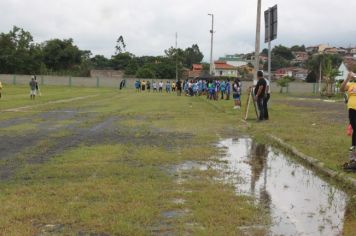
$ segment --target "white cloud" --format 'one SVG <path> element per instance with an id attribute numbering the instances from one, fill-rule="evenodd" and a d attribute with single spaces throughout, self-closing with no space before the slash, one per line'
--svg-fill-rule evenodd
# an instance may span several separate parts
<path id="1" fill-rule="evenodd" d="M 256 10 L 257 0 L 242 1 L 232 0 L 179 0 L 119 0 L 94 0 L 90 1 L 78 0 L 34 0 L 30 1 L 22 0 L 1 0 L 0 5 L 2 12 L 0 19 L 0 32 L 8 32 L 14 24 L 31 32 L 36 42 L 41 42 L 53 38 L 73 38 L 76 44 L 82 49 L 90 50 L 95 54 L 102 54 L 109 56 L 114 53 L 115 42 L 119 35 L 123 35 L 129 51 L 137 55 L 154 55 L 163 54 L 164 49 L 174 45 L 174 36 L 177 31 L 179 35 L 179 46 L 185 48 L 195 43 L 199 45 L 207 59 L 210 51 L 210 36 L 211 18 L 206 14 L 214 12 L 216 33 L 214 56 L 218 57 L 228 53 L 245 52 L 252 51 L 254 47 L 256 18 Z M 313 0 L 262 0 L 263 10 L 278 3 L 279 11 L 279 35 L 274 44 L 287 44 L 285 45 L 327 43 L 331 45 L 342 46 L 356 45 L 356 30 L 351 26 L 354 21 L 353 11 L 356 7 L 356 1 L 348 0 L 331 1 Z M 263 20 L 261 40 L 263 40 Z M 262 43 L 262 48 L 266 46 Z"/>

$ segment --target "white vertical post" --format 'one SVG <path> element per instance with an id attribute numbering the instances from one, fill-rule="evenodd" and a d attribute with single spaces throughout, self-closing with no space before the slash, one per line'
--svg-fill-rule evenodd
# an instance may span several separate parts
<path id="1" fill-rule="evenodd" d="M 254 79 L 257 80 L 257 72 L 259 69 L 259 62 L 260 44 L 260 36 L 261 18 L 261 0 L 258 0 L 257 11 L 257 15 L 256 30 L 256 34 L 255 51 L 255 68 Z"/>
<path id="2" fill-rule="evenodd" d="M 175 38 L 176 39 L 175 42 L 176 56 L 176 82 L 178 79 L 178 47 L 177 49 L 178 43 L 178 34 L 176 31 Z"/>
<path id="3" fill-rule="evenodd" d="M 214 71 L 213 53 L 213 48 L 214 32 L 214 14 L 207 14 L 210 15 L 212 18 L 212 27 L 210 32 L 211 34 L 211 44 L 210 59 L 210 75 L 213 75 Z"/>
<path id="4" fill-rule="evenodd" d="M 271 84 L 271 56 L 271 31 L 269 28 L 268 33 L 268 40 L 269 38 L 268 47 L 268 79 Z M 270 28 L 271 26 L 271 11 L 269 11 L 268 20 L 268 24 Z"/>

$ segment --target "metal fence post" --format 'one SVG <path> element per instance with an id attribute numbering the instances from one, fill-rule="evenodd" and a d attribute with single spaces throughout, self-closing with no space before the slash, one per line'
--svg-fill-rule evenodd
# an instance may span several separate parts
<path id="1" fill-rule="evenodd" d="M 68 80 L 69 87 L 72 87 L 72 77 L 69 77 L 69 82 Z"/>
<path id="2" fill-rule="evenodd" d="M 42 75 L 41 78 L 41 85 L 44 85 L 44 79 Z"/>
<path id="3" fill-rule="evenodd" d="M 95 78 L 97 79 L 96 82 L 96 87 L 99 88 L 100 86 L 100 81 L 99 77 Z"/>
<path id="4" fill-rule="evenodd" d="M 13 75 L 13 85 L 16 85 L 16 75 Z"/>

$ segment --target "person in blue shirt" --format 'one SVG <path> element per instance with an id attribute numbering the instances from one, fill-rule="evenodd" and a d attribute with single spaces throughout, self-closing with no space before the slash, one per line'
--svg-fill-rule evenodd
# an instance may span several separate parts
<path id="1" fill-rule="evenodd" d="M 224 99 L 224 97 L 226 90 L 226 82 L 224 81 L 223 80 L 220 84 L 221 99 Z"/>

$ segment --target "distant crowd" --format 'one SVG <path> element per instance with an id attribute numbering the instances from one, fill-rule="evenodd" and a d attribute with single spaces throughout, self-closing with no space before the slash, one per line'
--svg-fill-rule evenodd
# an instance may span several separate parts
<path id="1" fill-rule="evenodd" d="M 175 81 L 159 81 L 151 80 L 153 81 L 145 80 L 135 80 L 135 86 L 136 92 L 144 92 L 142 91 L 161 93 L 164 91 L 167 93 L 174 93 L 176 92 L 179 97 L 182 93 L 187 96 L 201 96 L 205 95 L 208 99 L 213 100 L 217 100 L 222 99 L 229 100 L 232 94 L 235 101 L 235 110 L 241 107 L 241 80 L 237 78 L 231 82 L 230 79 L 222 80 L 189 80 L 187 79 L 183 81 L 179 79 Z"/>

